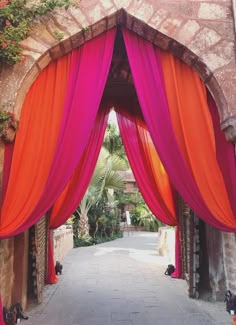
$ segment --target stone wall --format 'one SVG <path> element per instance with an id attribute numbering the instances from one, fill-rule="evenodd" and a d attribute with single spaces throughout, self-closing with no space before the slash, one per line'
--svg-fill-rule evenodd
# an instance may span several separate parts
<path id="1" fill-rule="evenodd" d="M 57 261 L 63 262 L 64 258 L 73 247 L 73 230 L 71 226 L 62 226 L 60 227 L 54 231 L 53 235 L 54 251 L 54 260 Z"/>
<path id="2" fill-rule="evenodd" d="M 226 289 L 226 280 L 225 267 L 224 258 L 225 256 L 223 250 L 223 243 L 222 232 L 206 224 L 206 237 L 208 256 L 209 268 L 209 272 L 210 284 L 212 291 L 212 296 L 213 300 L 222 300 L 224 296 Z"/>
<path id="3" fill-rule="evenodd" d="M 236 293 L 236 234 L 230 233 L 222 233 L 222 246 L 224 258 L 224 264 L 226 280 L 226 285 L 227 289 L 231 290 L 235 295 Z"/>
<path id="4" fill-rule="evenodd" d="M 175 228 L 173 227 L 160 227 L 158 231 L 158 242 L 157 249 L 158 255 L 162 256 L 166 258 L 167 263 L 175 265 Z"/>
<path id="5" fill-rule="evenodd" d="M 14 239 L 7 239 L 5 240 L 1 240 L 0 243 L 0 291 L 2 299 L 3 305 L 8 306 L 8 307 L 11 305 L 12 301 L 12 290 L 14 281 L 13 264 L 14 241 Z"/>

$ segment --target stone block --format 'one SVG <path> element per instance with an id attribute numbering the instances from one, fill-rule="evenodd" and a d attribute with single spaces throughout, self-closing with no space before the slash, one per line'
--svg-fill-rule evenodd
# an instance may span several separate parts
<path id="1" fill-rule="evenodd" d="M 71 37 L 72 47 L 75 48 L 76 48 L 80 46 L 85 42 L 84 34 L 82 31 L 72 36 Z"/>
<path id="2" fill-rule="evenodd" d="M 183 21 L 183 19 L 181 18 L 174 18 L 168 17 L 170 18 L 165 19 L 163 23 L 161 25 L 159 29 L 159 31 L 166 35 L 170 37 L 173 37 L 178 29 L 181 25 Z"/>
<path id="3" fill-rule="evenodd" d="M 97 22 L 91 26 L 92 33 L 93 37 L 95 37 L 101 34 L 107 30 L 107 20 L 108 19 L 104 18 L 103 19 Z"/>
<path id="4" fill-rule="evenodd" d="M 230 8 L 225 5 L 227 4 L 213 3 L 205 2 L 207 3 L 200 3 L 198 14 L 198 17 L 201 19 L 212 20 L 225 20 L 229 19 L 230 16 L 231 18 L 231 13 Z"/>
<path id="5" fill-rule="evenodd" d="M 149 25 L 156 29 L 158 29 L 161 23 L 165 20 L 168 15 L 168 11 L 164 9 L 158 9 L 153 15 L 149 21 Z"/>
<path id="6" fill-rule="evenodd" d="M 198 31 L 199 31 L 200 27 L 199 23 L 197 21 L 193 20 L 188 20 L 179 30 L 176 34 L 175 37 L 176 40 L 180 42 L 184 45 L 186 45 L 191 42 Z"/>

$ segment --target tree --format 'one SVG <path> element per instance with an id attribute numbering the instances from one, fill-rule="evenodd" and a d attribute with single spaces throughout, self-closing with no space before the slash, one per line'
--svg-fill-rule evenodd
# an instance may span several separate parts
<path id="1" fill-rule="evenodd" d="M 124 187 L 124 183 L 123 178 L 119 175 L 118 171 L 123 170 L 127 168 L 126 162 L 114 154 L 112 155 L 104 148 L 102 148 L 99 156 L 93 176 L 89 187 L 85 195 L 76 211 L 74 221 L 75 223 L 79 219 L 78 223 L 79 237 L 85 238 L 89 238 L 89 226 L 88 213 L 92 206 L 98 207 L 100 201 L 103 205 L 103 209 L 112 209 L 115 204 L 117 205 L 119 203 L 114 201 L 113 196 L 113 190 L 122 190 Z"/>

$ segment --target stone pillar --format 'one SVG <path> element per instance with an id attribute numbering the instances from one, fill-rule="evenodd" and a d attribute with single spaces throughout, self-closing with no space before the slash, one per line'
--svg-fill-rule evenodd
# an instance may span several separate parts
<path id="1" fill-rule="evenodd" d="M 225 254 L 223 238 L 223 233 L 210 225 L 206 224 L 206 236 L 208 256 L 209 270 L 210 285 L 212 290 L 212 300 L 222 300 L 224 298 L 224 294 L 226 290 L 226 276 L 225 265 L 227 261 L 225 261 Z"/>
<path id="2" fill-rule="evenodd" d="M 227 141 L 234 143 L 236 146 L 236 115 L 233 115 L 229 117 L 228 118 L 221 122 L 221 129 L 224 131 Z"/>
<path id="3" fill-rule="evenodd" d="M 27 299 L 28 277 L 28 254 L 29 240 L 29 236 L 28 231 L 14 237 L 14 289 L 12 293 L 12 303 L 15 303 L 20 302 L 24 310 L 26 308 L 27 304 Z"/>
<path id="4" fill-rule="evenodd" d="M 236 294 L 236 262 L 235 264 L 236 258 L 236 252 L 235 248 L 236 244 L 236 234 L 234 233 L 222 233 L 222 243 L 224 259 L 224 263 L 226 282 L 226 288 L 230 290 L 235 294 Z"/>

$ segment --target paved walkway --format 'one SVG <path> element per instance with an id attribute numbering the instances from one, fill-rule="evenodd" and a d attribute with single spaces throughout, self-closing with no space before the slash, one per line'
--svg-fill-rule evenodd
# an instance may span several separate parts
<path id="1" fill-rule="evenodd" d="M 100 325 L 206 325 L 232 324 L 232 318 L 226 313 L 224 303 L 213 303 L 189 299 L 187 295 L 187 288 L 185 280 L 176 280 L 164 275 L 167 262 L 156 254 L 157 234 L 140 232 L 112 242 L 90 247 L 73 249 L 64 262 L 64 271 L 58 284 L 46 287 L 44 303 L 28 312 L 30 318 L 24 325 Z"/>

